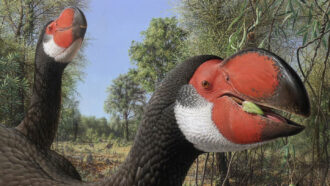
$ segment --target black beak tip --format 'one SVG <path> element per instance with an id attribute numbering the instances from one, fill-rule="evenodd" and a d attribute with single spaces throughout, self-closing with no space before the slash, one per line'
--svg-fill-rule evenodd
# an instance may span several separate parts
<path id="1" fill-rule="evenodd" d="M 277 103 L 273 103 L 280 108 L 282 108 L 287 111 L 307 117 L 310 115 L 310 103 L 307 91 L 302 81 L 298 75 L 292 67 L 286 63 L 283 59 L 279 57 L 274 54 L 276 60 L 276 64 L 280 70 L 280 81 L 278 89 L 278 95 L 273 97 L 276 99 Z"/>
<path id="2" fill-rule="evenodd" d="M 297 90 L 297 94 L 295 96 L 296 105 L 295 103 L 296 108 L 296 112 L 293 112 L 300 115 L 306 117 L 310 116 L 311 112 L 310 103 L 306 89 L 301 85 Z M 302 84 L 302 82 L 299 82 L 299 84 Z"/>
<path id="3" fill-rule="evenodd" d="M 290 120 L 287 120 L 287 124 L 284 126 L 288 128 L 286 130 L 288 133 L 283 136 L 290 136 L 295 135 L 301 132 L 305 129 L 305 126 L 301 125 L 298 124 Z"/>
<path id="4" fill-rule="evenodd" d="M 87 29 L 87 23 L 86 18 L 84 14 L 79 8 L 75 7 L 68 7 L 73 9 L 75 13 L 74 14 L 74 20 L 73 25 L 75 30 L 77 30 L 76 33 L 77 33 L 77 37 L 83 38 Z"/>
<path id="5" fill-rule="evenodd" d="M 273 123 L 269 125 L 266 126 L 263 131 L 261 136 L 261 140 L 264 141 L 272 140 L 281 137 L 286 137 L 295 135 L 303 131 L 305 128 L 304 126 L 297 124 L 289 120 L 288 119 L 287 123 Z"/>
<path id="6" fill-rule="evenodd" d="M 289 136 L 298 134 L 298 133 L 302 132 L 305 128 L 305 126 L 299 125 L 300 126 L 295 126 L 295 130 L 291 130 L 293 131 L 289 134 Z"/>

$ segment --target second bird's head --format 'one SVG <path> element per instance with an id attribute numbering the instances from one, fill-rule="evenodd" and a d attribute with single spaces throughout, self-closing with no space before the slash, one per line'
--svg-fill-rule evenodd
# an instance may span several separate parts
<path id="1" fill-rule="evenodd" d="M 179 128 L 187 140 L 194 145 L 194 147 L 202 151 L 209 152 L 234 151 L 247 149 L 277 138 L 294 135 L 302 131 L 304 127 L 282 116 L 273 110 L 279 110 L 300 115 L 307 116 L 310 114 L 310 104 L 306 90 L 302 82 L 299 77 L 291 67 L 282 59 L 273 53 L 260 49 L 248 49 L 237 53 L 227 59 L 223 60 L 215 56 L 205 61 L 200 60 L 202 58 L 193 58 L 187 61 L 187 63 L 199 60 L 200 64 L 186 84 L 181 87 L 177 94 L 174 110 L 175 117 Z"/>

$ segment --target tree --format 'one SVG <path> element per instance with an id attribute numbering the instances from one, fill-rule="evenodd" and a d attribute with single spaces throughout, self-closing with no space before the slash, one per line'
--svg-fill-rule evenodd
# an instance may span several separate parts
<path id="1" fill-rule="evenodd" d="M 187 33 L 177 26 L 177 19 L 174 17 L 170 18 L 154 18 L 152 19 L 148 28 L 146 31 L 140 32 L 143 38 L 142 42 L 133 41 L 129 50 L 129 54 L 133 63 L 137 65 L 137 74 L 136 79 L 142 86 L 145 90 L 149 92 L 153 92 L 157 86 L 165 76 L 165 74 L 175 66 L 177 62 L 177 57 L 180 56 L 180 49 L 182 46 L 182 41 L 186 39 Z"/>
<path id="2" fill-rule="evenodd" d="M 60 116 L 60 124 L 58 128 L 57 139 L 62 141 L 65 140 L 71 140 L 76 141 L 77 137 L 79 124 L 81 119 L 81 115 L 78 109 L 79 102 L 74 99 L 76 98 L 69 97 L 71 98 L 67 98 L 61 106 L 62 113 Z"/>
<path id="3" fill-rule="evenodd" d="M 0 123 L 4 123 L 11 127 L 16 126 L 20 122 L 23 117 L 23 113 L 19 112 L 19 108 L 21 107 L 23 103 L 19 101 L 19 95 L 20 87 L 27 91 L 28 87 L 28 83 L 26 79 L 22 80 L 16 76 L 19 72 L 19 65 L 17 61 L 20 57 L 16 54 L 10 54 L 5 57 L 0 57 L 0 104 L 1 102 L 0 109 Z"/>
<path id="4" fill-rule="evenodd" d="M 15 76 L 19 82 L 26 81 L 28 86 L 20 86 L 24 84 L 17 84 L 18 90 L 10 93 L 8 89 L 2 89 L 0 94 L 11 94 L 15 99 L 7 99 L 3 100 L 3 106 L 16 104 L 17 108 L 14 112 L 19 118 L 10 121 L 17 124 L 23 118 L 28 106 L 31 93 L 31 88 L 33 83 L 34 61 L 34 53 L 37 40 L 40 31 L 47 22 L 56 18 L 65 7 L 74 6 L 84 9 L 88 5 L 87 0 L 56 0 L 52 1 L 32 0 L 0 0 L 0 57 L 6 58 L 11 53 L 15 53 L 16 57 L 13 63 L 17 66 L 15 70 Z M 80 51 L 78 56 L 79 62 L 75 61 L 64 72 L 62 94 L 64 102 L 72 98 L 74 100 L 77 81 L 81 79 L 82 73 L 82 69 L 86 60 L 84 60 L 83 51 Z M 3 77 L 0 73 L 0 81 L 4 81 Z M 63 116 L 71 116 L 68 114 L 63 114 Z M 8 106 L 5 110 L 11 110 Z M 7 125 L 13 125 L 11 123 Z"/>
<path id="5" fill-rule="evenodd" d="M 122 122 L 123 120 L 124 129 L 125 127 L 125 132 L 124 132 L 126 140 L 129 140 L 129 125 L 130 121 L 134 121 L 138 116 L 142 109 L 145 104 L 146 97 L 145 96 L 145 92 L 140 86 L 133 78 L 133 74 L 136 73 L 133 69 L 128 74 L 124 74 L 119 76 L 118 78 L 114 79 L 112 83 L 107 89 L 108 96 L 104 104 L 104 108 L 105 112 L 109 113 L 114 117 L 119 117 Z"/>
<path id="6" fill-rule="evenodd" d="M 106 118 L 97 118 L 94 116 L 86 117 L 88 116 L 81 116 L 79 120 L 78 121 L 79 128 L 78 133 L 79 139 L 84 142 L 94 142 L 98 141 L 98 143 L 100 139 L 106 140 L 105 136 L 108 136 L 112 131 L 109 126 L 107 121 Z"/>

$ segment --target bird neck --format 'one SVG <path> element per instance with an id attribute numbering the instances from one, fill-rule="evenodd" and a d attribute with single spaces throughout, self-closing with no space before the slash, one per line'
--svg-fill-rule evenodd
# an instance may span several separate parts
<path id="1" fill-rule="evenodd" d="M 54 59 L 47 56 L 43 51 L 43 47 L 39 46 L 36 52 L 35 61 L 35 65 L 34 84 L 32 96 L 29 108 L 24 119 L 17 128 L 18 130 L 22 132 L 38 146 L 42 148 L 49 148 L 54 140 L 58 125 L 59 119 L 60 110 L 61 94 L 61 88 L 62 76 L 64 69 L 67 64 L 55 62 Z"/>
<path id="2" fill-rule="evenodd" d="M 197 68 L 205 61 L 216 58 L 215 56 L 197 56 L 179 64 L 175 69 L 171 71 L 158 87 L 154 94 L 150 99 L 147 106 L 144 111 L 144 115 L 141 123 L 133 146 L 126 160 L 116 173 L 110 178 L 97 184 L 102 185 L 182 185 L 185 177 L 190 167 L 193 162 L 201 152 L 194 148 L 192 144 L 186 140 L 179 128 L 174 115 L 174 105 L 179 91 L 182 86 L 188 83 Z"/>
<path id="3" fill-rule="evenodd" d="M 133 146 L 126 160 L 117 172 L 110 178 L 100 183 L 100 185 L 178 185 L 182 185 L 185 177 L 192 163 L 201 152 L 195 149 L 192 144 L 187 141 L 179 129 L 173 114 L 173 106 L 171 106 L 158 117 L 150 115 L 144 119 L 142 121 Z"/>

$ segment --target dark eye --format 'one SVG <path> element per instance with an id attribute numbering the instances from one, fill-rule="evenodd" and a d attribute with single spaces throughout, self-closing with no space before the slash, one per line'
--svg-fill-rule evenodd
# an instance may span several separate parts
<path id="1" fill-rule="evenodd" d="M 208 81 L 204 80 L 203 82 L 202 80 L 202 84 L 203 88 L 207 89 L 208 88 L 210 87 L 210 83 Z"/>

